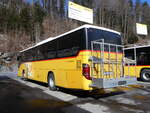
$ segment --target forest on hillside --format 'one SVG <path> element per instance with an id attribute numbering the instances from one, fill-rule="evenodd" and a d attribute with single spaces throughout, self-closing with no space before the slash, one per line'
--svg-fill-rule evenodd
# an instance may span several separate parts
<path id="1" fill-rule="evenodd" d="M 60 34 L 77 27 L 86 23 L 78 21 L 71 19 L 69 19 L 66 14 L 65 5 L 66 0 L 32 0 L 30 3 L 25 0 L 0 0 L 0 51 L 5 52 L 16 51 L 21 50 L 35 44 L 36 43 L 49 37 L 53 37 Z M 150 31 L 150 5 L 146 2 L 142 3 L 138 0 L 134 3 L 133 0 L 70 0 L 78 4 L 94 9 L 94 25 L 105 27 L 109 28 L 114 29 L 122 33 L 124 44 L 131 44 L 139 42 L 141 40 L 149 38 L 150 36 L 145 37 L 141 36 L 137 36 L 136 33 L 135 26 L 137 22 L 149 25 L 148 26 L 148 31 Z"/>

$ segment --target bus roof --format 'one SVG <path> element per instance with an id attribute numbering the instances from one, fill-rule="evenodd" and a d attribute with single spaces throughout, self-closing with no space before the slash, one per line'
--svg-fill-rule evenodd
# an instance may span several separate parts
<path id="1" fill-rule="evenodd" d="M 141 48 L 150 47 L 150 45 L 146 45 L 140 46 L 135 45 L 132 47 L 128 47 L 123 49 L 126 50 L 137 48 Z"/>
<path id="2" fill-rule="evenodd" d="M 62 34 L 55 37 L 51 37 L 40 42 L 33 46 L 28 48 L 21 51 L 19 52 L 24 52 L 25 51 L 33 48 L 48 42 L 61 37 L 63 36 L 71 33 L 81 29 L 84 28 L 93 28 L 102 30 L 112 32 L 120 35 L 121 33 L 114 30 L 102 27 L 100 27 L 92 25 L 84 24 L 86 25 L 83 25 L 79 27 L 74 29 Z"/>

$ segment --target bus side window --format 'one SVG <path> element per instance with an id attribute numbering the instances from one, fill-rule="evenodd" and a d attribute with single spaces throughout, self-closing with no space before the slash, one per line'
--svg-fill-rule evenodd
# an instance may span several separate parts
<path id="1" fill-rule="evenodd" d="M 80 48 L 78 47 L 73 47 L 72 50 L 72 54 L 75 55 L 77 54 Z"/>
<path id="2" fill-rule="evenodd" d="M 42 53 L 39 47 L 37 50 L 37 60 L 43 60 L 44 58 Z"/>
<path id="3" fill-rule="evenodd" d="M 56 58 L 56 51 L 49 51 L 48 49 L 47 53 L 47 57 L 48 59 L 55 58 Z"/>
<path id="4" fill-rule="evenodd" d="M 59 39 L 58 40 L 58 52 L 57 50 L 58 54 L 57 52 L 58 57 L 65 57 L 76 56 L 80 49 L 84 47 L 84 42 L 83 44 L 84 37 L 83 33 L 85 33 L 81 30 L 80 30 L 78 31 L 77 31 L 68 35 L 65 36 Z"/>
<path id="5" fill-rule="evenodd" d="M 140 53 L 138 56 L 137 60 L 137 64 L 140 65 L 146 65 L 148 63 L 147 54 Z"/>
<path id="6" fill-rule="evenodd" d="M 57 56 L 57 41 L 53 40 L 53 41 L 47 43 L 46 50 L 45 50 L 47 55 L 47 59 L 50 59 L 58 57 Z"/>

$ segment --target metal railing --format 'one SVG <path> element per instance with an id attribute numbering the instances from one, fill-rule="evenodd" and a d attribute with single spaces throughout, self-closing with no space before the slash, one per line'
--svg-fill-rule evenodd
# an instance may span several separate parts
<path id="1" fill-rule="evenodd" d="M 122 45 L 118 45 L 114 44 L 104 43 L 104 39 L 99 39 L 101 40 L 96 40 L 91 42 L 91 48 L 92 52 L 91 53 L 91 57 L 89 59 L 91 62 L 91 77 L 96 78 L 117 78 L 124 77 L 124 67 L 125 65 L 128 66 L 128 76 L 130 75 L 130 71 L 131 65 L 136 65 L 136 59 L 131 61 L 131 60 L 126 61 L 124 57 L 124 53 L 123 51 L 124 47 Z M 135 68 L 135 72 L 136 74 L 136 70 Z M 114 54 L 111 53 L 114 52 Z M 119 54 L 120 53 L 122 54 Z"/>

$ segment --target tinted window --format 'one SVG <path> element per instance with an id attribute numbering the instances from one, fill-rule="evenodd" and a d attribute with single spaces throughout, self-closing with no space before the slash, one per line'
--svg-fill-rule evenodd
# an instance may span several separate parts
<path id="1" fill-rule="evenodd" d="M 138 48 L 136 49 L 137 55 L 137 65 L 150 65 L 150 59 L 149 61 L 150 57 L 150 47 L 146 47 L 142 48 Z"/>
<path id="2" fill-rule="evenodd" d="M 46 43 L 29 50 L 22 53 L 22 61 L 28 61 L 43 60 L 57 58 L 67 57 L 74 56 L 78 54 L 79 50 L 82 50 L 86 48 L 86 44 L 85 31 L 86 30 L 83 29 L 79 30 L 64 36 L 59 38 Z"/>
<path id="3" fill-rule="evenodd" d="M 44 50 L 46 50 L 47 58 L 48 59 L 56 58 L 57 56 L 56 57 L 57 53 L 57 40 L 52 40 L 54 41 L 51 41 L 47 43 L 46 43 L 45 47 L 46 45 L 46 49 Z"/>
<path id="4" fill-rule="evenodd" d="M 37 49 L 36 52 L 36 59 L 39 60 L 43 60 L 44 58 L 44 52 L 41 50 L 44 50 L 43 46 L 40 46 L 35 49 Z"/>
<path id="5" fill-rule="evenodd" d="M 64 57 L 73 56 L 78 55 L 76 54 L 80 51 L 79 50 L 85 49 L 86 44 L 85 41 L 85 31 L 86 30 L 82 29 L 78 31 L 77 31 L 62 37 L 59 39 L 58 40 L 58 48 L 57 53 L 58 57 Z"/>
<path id="6" fill-rule="evenodd" d="M 91 41 L 100 40 L 100 39 L 104 39 L 104 43 L 108 43 L 113 44 L 121 45 L 121 36 L 118 34 L 111 32 L 97 29 L 91 28 L 89 28 L 88 31 L 88 48 L 91 49 Z M 111 46 L 110 49 L 111 52 L 115 52 L 116 50 L 117 49 L 113 46 Z M 108 45 L 104 45 L 104 51 L 108 51 L 108 47 L 109 49 Z M 123 50 L 119 47 L 118 50 L 119 52 Z M 101 47 L 96 48 L 99 49 L 101 49 Z"/>
<path id="7" fill-rule="evenodd" d="M 129 49 L 124 51 L 125 55 L 125 57 L 129 59 L 134 60 L 134 49 Z"/>
<path id="8" fill-rule="evenodd" d="M 150 48 L 149 47 L 145 47 L 143 48 L 137 48 L 136 51 L 136 61 L 137 65 L 150 65 L 150 59 L 149 61 L 150 57 Z M 126 50 L 125 51 L 125 57 L 129 58 L 130 59 L 134 60 L 134 49 L 128 49 Z"/>

